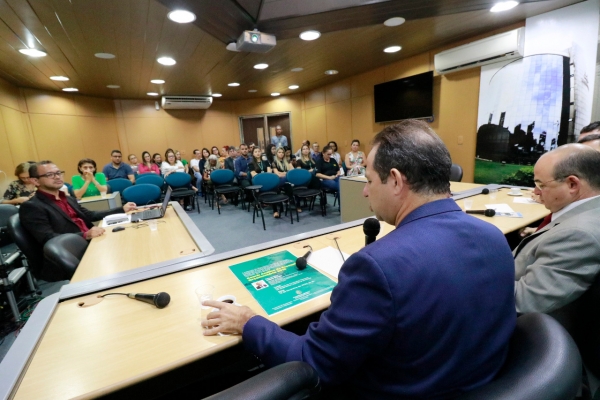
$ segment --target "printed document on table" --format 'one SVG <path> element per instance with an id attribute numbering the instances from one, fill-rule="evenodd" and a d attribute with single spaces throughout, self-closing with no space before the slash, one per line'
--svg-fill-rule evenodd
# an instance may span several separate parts
<path id="1" fill-rule="evenodd" d="M 342 252 L 344 258 L 343 260 L 338 249 L 328 246 L 328 247 L 312 252 L 307 261 L 310 265 L 336 278 L 337 280 L 340 269 L 345 260 L 348 259 L 349 255 Z"/>

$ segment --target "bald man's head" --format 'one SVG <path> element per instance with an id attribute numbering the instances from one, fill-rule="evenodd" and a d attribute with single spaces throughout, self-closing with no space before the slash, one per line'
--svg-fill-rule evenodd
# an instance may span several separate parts
<path id="1" fill-rule="evenodd" d="M 546 170 L 549 169 L 553 179 L 560 180 L 572 175 L 577 177 L 581 180 L 585 181 L 595 190 L 600 191 L 600 174 L 597 173 L 600 171 L 600 152 L 594 150 L 589 146 L 584 145 L 580 143 L 574 143 L 561 146 L 554 150 L 543 155 L 536 164 L 542 162 L 539 166 Z"/>

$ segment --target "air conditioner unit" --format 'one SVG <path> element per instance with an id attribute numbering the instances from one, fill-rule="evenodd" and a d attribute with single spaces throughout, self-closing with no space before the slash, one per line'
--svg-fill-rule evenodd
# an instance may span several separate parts
<path id="1" fill-rule="evenodd" d="M 163 96 L 161 100 L 161 105 L 163 109 L 205 109 L 209 108 L 213 100 L 211 96 Z"/>
<path id="2" fill-rule="evenodd" d="M 519 28 L 515 30 L 496 35 L 439 53 L 434 56 L 434 63 L 435 69 L 438 74 L 443 74 L 447 73 L 512 59 L 523 57 L 524 51 L 525 28 Z"/>

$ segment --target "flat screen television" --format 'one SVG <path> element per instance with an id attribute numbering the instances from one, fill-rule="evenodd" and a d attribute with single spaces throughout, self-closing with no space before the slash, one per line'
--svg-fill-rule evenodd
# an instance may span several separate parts
<path id="1" fill-rule="evenodd" d="M 375 85 L 374 94 L 375 122 L 387 122 L 407 119 L 428 118 L 433 116 L 433 71 L 428 72 Z"/>

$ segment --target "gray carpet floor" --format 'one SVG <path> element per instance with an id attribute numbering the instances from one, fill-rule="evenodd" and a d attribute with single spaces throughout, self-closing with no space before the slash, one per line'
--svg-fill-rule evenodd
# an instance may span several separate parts
<path id="1" fill-rule="evenodd" d="M 294 223 L 291 225 L 289 214 L 278 219 L 273 217 L 272 209 L 265 209 L 264 214 L 266 230 L 263 230 L 262 221 L 259 214 L 255 223 L 252 223 L 252 211 L 242 210 L 241 204 L 237 206 L 226 204 L 221 206 L 221 214 L 219 215 L 216 206 L 213 211 L 205 200 L 199 196 L 200 214 L 195 210 L 187 212 L 191 218 L 215 249 L 216 254 L 298 234 L 332 226 L 341 223 L 340 213 L 337 206 L 333 206 L 334 197 L 328 196 L 327 216 L 323 217 L 317 202 L 315 209 L 309 212 L 305 206 L 299 215 L 300 221 L 298 222 L 294 211 Z M 13 331 L 0 338 L 0 361 L 3 359 L 18 335 L 18 331 Z M 43 298 L 58 292 L 63 285 L 69 281 L 55 282 L 45 282 L 38 282 Z"/>

